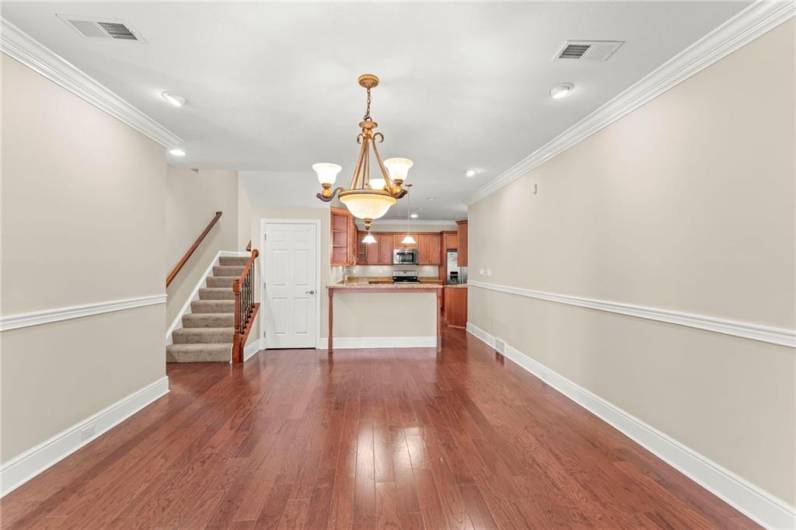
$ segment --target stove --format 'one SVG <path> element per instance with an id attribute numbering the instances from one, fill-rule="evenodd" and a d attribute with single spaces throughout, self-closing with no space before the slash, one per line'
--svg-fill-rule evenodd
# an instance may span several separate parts
<path id="1" fill-rule="evenodd" d="M 412 271 L 406 270 L 402 271 L 398 270 L 393 272 L 393 281 L 396 283 L 405 283 L 403 282 L 412 283 L 419 283 L 417 273 L 416 271 Z"/>

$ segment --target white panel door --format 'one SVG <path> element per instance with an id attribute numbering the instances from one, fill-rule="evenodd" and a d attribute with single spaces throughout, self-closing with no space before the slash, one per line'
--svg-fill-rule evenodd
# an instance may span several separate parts
<path id="1" fill-rule="evenodd" d="M 268 348 L 307 348 L 316 346 L 317 312 L 317 299 L 320 295 L 317 283 L 317 229 L 315 223 L 267 223 L 264 244 L 265 252 L 263 264 L 265 283 L 264 309 L 266 341 Z"/>

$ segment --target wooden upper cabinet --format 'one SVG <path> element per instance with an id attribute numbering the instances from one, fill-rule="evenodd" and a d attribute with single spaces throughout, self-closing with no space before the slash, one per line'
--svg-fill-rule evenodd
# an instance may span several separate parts
<path id="1" fill-rule="evenodd" d="M 378 258 L 377 263 L 380 265 L 393 265 L 393 258 L 394 242 L 392 234 L 375 234 L 378 241 Z"/>
<path id="2" fill-rule="evenodd" d="M 380 248 L 378 237 L 376 243 L 367 244 L 361 243 L 366 249 L 366 259 L 365 263 L 371 265 L 381 264 L 379 259 L 380 255 Z M 365 232 L 362 232 L 362 237 L 365 237 Z"/>
<path id="3" fill-rule="evenodd" d="M 403 244 L 402 242 L 403 238 L 407 235 L 404 231 L 400 233 L 393 233 L 393 244 L 395 249 L 405 248 L 408 249 L 418 249 L 418 234 L 411 234 L 415 240 L 415 244 Z"/>
<path id="4" fill-rule="evenodd" d="M 420 265 L 439 265 L 441 261 L 441 254 L 440 250 L 441 246 L 441 238 L 440 234 L 420 234 L 416 236 L 418 243 L 419 255 L 418 257 Z"/>
<path id="5" fill-rule="evenodd" d="M 443 250 L 445 253 L 449 250 L 454 250 L 458 251 L 458 232 L 449 231 L 447 232 L 443 232 Z"/>
<path id="6" fill-rule="evenodd" d="M 461 221 L 457 221 L 458 229 L 458 245 L 457 266 L 464 267 L 468 266 L 468 222 L 466 219 Z"/>
<path id="7" fill-rule="evenodd" d="M 346 209 L 338 208 L 331 208 L 331 219 L 330 223 L 331 227 L 330 240 L 331 252 L 330 261 L 331 265 L 348 266 L 356 264 L 358 248 L 357 241 L 357 232 L 353 217 Z"/>

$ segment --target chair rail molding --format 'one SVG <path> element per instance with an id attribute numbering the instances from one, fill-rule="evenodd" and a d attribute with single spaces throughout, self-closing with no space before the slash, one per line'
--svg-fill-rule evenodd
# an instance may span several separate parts
<path id="1" fill-rule="evenodd" d="M 79 318 L 130 309 L 166 303 L 166 294 L 159 294 L 104 302 L 36 311 L 32 312 L 0 316 L 0 331 L 5 331 Z"/>
<path id="2" fill-rule="evenodd" d="M 793 0 L 758 0 L 749 6 L 601 106 L 574 125 L 542 146 L 474 192 L 466 204 L 472 205 L 501 188 L 517 180 L 549 160 L 603 129 L 646 103 L 706 68 L 794 16 L 796 9 Z"/>
<path id="3" fill-rule="evenodd" d="M 474 324 L 468 321 L 467 332 L 480 340 L 552 388 L 609 424 L 718 497 L 766 528 L 787 529 L 796 527 L 796 509 L 785 501 L 767 492 L 664 433 L 553 370 Z"/>
<path id="4" fill-rule="evenodd" d="M 6 19 L 0 16 L 0 49 L 9 56 L 85 100 L 99 109 L 114 117 L 163 146 L 169 148 L 185 144 L 181 138 L 110 90 L 106 87 L 11 23 Z"/>
<path id="5" fill-rule="evenodd" d="M 468 280 L 469 286 L 541 300 L 625 315 L 639 318 L 684 326 L 788 347 L 796 349 L 796 330 L 766 326 L 752 323 L 729 320 L 716 317 L 677 311 L 561 294 L 507 286 L 478 281 Z"/>

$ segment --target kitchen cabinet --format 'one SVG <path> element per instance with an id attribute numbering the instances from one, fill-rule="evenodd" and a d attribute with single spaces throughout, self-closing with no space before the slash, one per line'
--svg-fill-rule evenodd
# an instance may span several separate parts
<path id="1" fill-rule="evenodd" d="M 440 250 L 441 246 L 441 238 L 439 234 L 429 233 L 431 234 L 420 234 L 416 236 L 418 243 L 419 254 L 418 257 L 420 265 L 439 265 L 441 261 L 441 254 Z"/>
<path id="2" fill-rule="evenodd" d="M 458 229 L 457 239 L 458 243 L 457 265 L 460 267 L 468 267 L 468 220 L 461 220 L 461 221 L 457 221 Z"/>
<path id="3" fill-rule="evenodd" d="M 393 257 L 394 243 L 392 234 L 383 234 L 373 234 L 376 236 L 378 243 L 378 258 L 377 263 L 380 265 L 392 265 L 393 261 Z"/>
<path id="4" fill-rule="evenodd" d="M 404 232 L 399 233 L 393 233 L 393 244 L 395 249 L 405 248 L 406 249 L 418 249 L 418 234 L 411 234 L 415 240 L 415 244 L 403 244 L 402 241 L 407 234 Z"/>
<path id="5" fill-rule="evenodd" d="M 458 251 L 458 231 L 447 231 L 442 233 L 443 241 L 443 251 L 444 253 L 449 250 L 453 250 Z"/>
<path id="6" fill-rule="evenodd" d="M 330 233 L 330 242 L 331 250 L 330 263 L 334 266 L 351 266 L 356 264 L 358 251 L 357 238 L 357 231 L 353 217 L 346 209 L 338 208 L 331 208 Z"/>
<path id="7" fill-rule="evenodd" d="M 465 327 L 467 322 L 467 298 L 468 288 L 465 286 L 454 286 L 450 287 L 446 286 L 444 289 L 444 300 L 443 304 L 444 310 L 444 318 L 448 326 Z"/>

